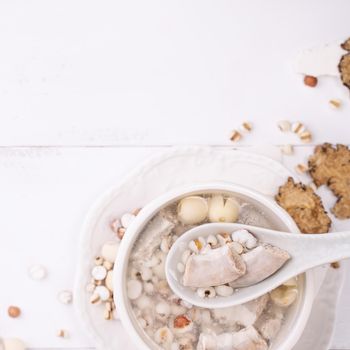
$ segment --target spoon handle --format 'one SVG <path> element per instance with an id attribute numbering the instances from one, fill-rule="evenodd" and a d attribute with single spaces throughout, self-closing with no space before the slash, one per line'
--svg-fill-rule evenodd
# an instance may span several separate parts
<path id="1" fill-rule="evenodd" d="M 299 235 L 297 240 L 292 237 L 287 244 L 292 247 L 293 255 L 298 256 L 297 260 L 304 270 L 321 265 L 343 259 L 350 258 L 350 231 L 343 232 L 340 232 L 316 235 L 310 234 Z"/>

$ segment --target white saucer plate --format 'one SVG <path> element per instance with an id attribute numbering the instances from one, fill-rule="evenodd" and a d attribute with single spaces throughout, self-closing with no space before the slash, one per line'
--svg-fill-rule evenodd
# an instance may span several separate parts
<path id="1" fill-rule="evenodd" d="M 170 149 L 149 159 L 99 199 L 91 209 L 84 224 L 81 235 L 76 280 L 74 293 L 76 312 L 84 328 L 96 347 L 102 350 L 115 350 L 124 348 L 131 349 L 132 343 L 119 321 L 107 321 L 103 319 L 103 306 L 97 306 L 89 304 L 89 295 L 86 291 L 86 286 L 90 279 L 90 272 L 94 255 L 98 255 L 102 244 L 111 238 L 113 234 L 109 226 L 112 219 L 120 216 L 126 212 L 142 206 L 162 193 L 181 185 L 213 181 L 226 181 L 246 186 L 269 196 L 274 196 L 279 185 L 283 184 L 289 176 L 296 176 L 280 163 L 268 157 L 249 152 L 244 152 L 228 149 L 219 149 L 207 147 L 182 147 Z M 332 337 L 337 303 L 344 278 L 344 269 L 333 270 L 326 267 L 322 267 L 317 270 L 317 279 L 319 283 L 319 293 L 315 300 L 311 316 L 303 335 L 294 349 L 299 350 L 313 349 L 328 350 Z"/>

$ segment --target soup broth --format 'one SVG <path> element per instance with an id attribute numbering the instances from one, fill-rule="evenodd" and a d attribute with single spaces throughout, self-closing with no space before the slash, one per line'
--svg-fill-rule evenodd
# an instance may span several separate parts
<path id="1" fill-rule="evenodd" d="M 212 194 L 199 194 L 197 199 L 191 199 L 192 204 L 186 210 L 183 199 L 170 204 L 158 212 L 143 230 L 134 245 L 130 257 L 127 274 L 127 289 L 130 305 L 136 322 L 140 329 L 149 340 L 153 347 L 170 350 L 189 350 L 193 349 L 204 350 L 229 349 L 248 350 L 255 349 L 259 350 L 268 349 L 281 327 L 290 307 L 298 297 L 299 281 L 295 278 L 271 292 L 255 300 L 245 304 L 221 309 L 207 309 L 194 306 L 181 299 L 170 289 L 165 276 L 165 261 L 169 250 L 178 237 L 191 228 L 207 222 L 231 220 L 235 222 L 274 229 L 281 228 L 259 208 L 252 203 L 239 198 L 233 198 L 230 194 Z M 216 200 L 220 205 L 212 209 L 213 197 L 223 197 Z M 230 206 L 228 210 L 223 209 L 226 204 Z M 199 211 L 191 212 L 196 206 Z M 186 255 L 181 258 L 185 264 Z M 235 215 L 234 214 L 236 204 L 238 209 Z"/>

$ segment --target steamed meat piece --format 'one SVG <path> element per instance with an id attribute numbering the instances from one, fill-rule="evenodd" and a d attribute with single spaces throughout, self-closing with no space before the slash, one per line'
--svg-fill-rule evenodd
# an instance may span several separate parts
<path id="1" fill-rule="evenodd" d="M 219 335 L 212 333 L 201 333 L 199 339 L 197 346 L 197 350 L 267 350 L 268 346 L 266 342 L 256 330 L 254 327 L 250 326 L 238 332 L 230 333 L 223 333 Z"/>
<path id="2" fill-rule="evenodd" d="M 272 303 L 267 309 L 259 318 L 254 324 L 254 326 L 264 338 L 266 340 L 272 341 L 275 337 L 279 331 L 282 326 L 283 319 L 284 315 L 283 308 L 277 306 Z"/>
<path id="3" fill-rule="evenodd" d="M 260 333 L 266 340 L 270 340 L 270 341 L 276 336 L 280 329 L 282 325 L 282 320 L 283 319 L 275 317 L 277 318 L 267 318 L 263 320 L 259 320 L 259 321 L 256 325 L 256 326 Z"/>
<path id="4" fill-rule="evenodd" d="M 263 338 L 257 331 L 254 327 L 251 326 L 240 331 L 232 334 L 233 349 L 240 350 L 267 350 L 268 346 L 266 342 Z"/>
<path id="5" fill-rule="evenodd" d="M 263 244 L 248 252 L 242 255 L 242 257 L 246 265 L 246 274 L 238 279 L 230 283 L 230 286 L 234 288 L 245 287 L 253 285 L 260 282 L 268 277 L 274 273 L 283 266 L 290 257 L 289 253 L 286 251 L 268 244 Z"/>
<path id="6" fill-rule="evenodd" d="M 253 326 L 250 326 L 238 332 L 233 334 L 232 338 L 233 342 L 233 349 L 238 350 L 267 350 L 268 346 L 266 342 L 256 330 Z"/>
<path id="7" fill-rule="evenodd" d="M 154 252 L 160 244 L 162 240 L 162 238 L 169 235 L 175 226 L 175 224 L 167 218 L 160 214 L 156 215 L 146 227 L 135 244 L 131 257 L 133 260 L 140 261 L 145 261 L 151 259 Z"/>
<path id="8" fill-rule="evenodd" d="M 252 326 L 259 318 L 262 314 L 266 307 L 269 300 L 269 296 L 270 295 L 266 294 L 256 299 L 243 304 L 224 308 L 217 309 L 213 309 L 213 316 L 221 323 L 227 324 L 231 326 L 236 326 L 236 325 L 245 327 Z"/>
<path id="9" fill-rule="evenodd" d="M 183 278 L 183 285 L 187 287 L 204 287 L 217 286 L 234 281 L 246 272 L 246 267 L 241 256 L 229 248 L 230 247 L 226 245 L 219 248 L 212 249 L 203 254 L 192 254 L 187 261 Z"/>

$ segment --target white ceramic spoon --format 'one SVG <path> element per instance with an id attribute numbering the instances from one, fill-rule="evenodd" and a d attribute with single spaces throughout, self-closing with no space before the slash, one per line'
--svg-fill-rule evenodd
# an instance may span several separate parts
<path id="1" fill-rule="evenodd" d="M 335 261 L 345 259 L 350 257 L 350 232 L 343 232 L 324 234 L 300 234 L 283 232 L 257 227 L 233 223 L 212 223 L 198 226 L 188 231 L 179 237 L 175 242 L 168 253 L 165 267 L 167 280 L 174 293 L 184 300 L 194 305 L 207 308 L 219 308 L 237 305 L 253 300 L 277 287 L 285 282 L 289 279 L 302 273 L 311 268 Z M 177 270 L 177 265 L 181 260 L 182 253 L 187 249 L 190 241 L 199 237 L 207 237 L 211 235 L 225 232 L 230 233 L 239 229 L 246 229 L 252 233 L 259 241 L 259 243 L 267 243 L 285 250 L 290 254 L 291 258 L 282 267 L 269 277 L 262 281 L 254 285 L 236 290 L 233 295 L 225 297 L 203 298 L 199 297 L 196 292 L 189 288 L 182 285 L 181 281 L 183 274 Z"/>

